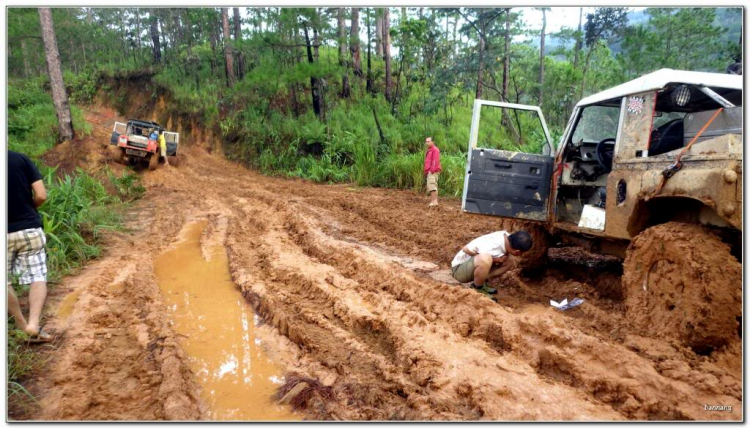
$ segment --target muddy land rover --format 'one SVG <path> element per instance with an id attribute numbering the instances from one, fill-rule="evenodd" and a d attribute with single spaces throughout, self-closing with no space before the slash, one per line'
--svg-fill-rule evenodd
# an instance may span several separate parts
<path id="1" fill-rule="evenodd" d="M 115 122 L 110 139 L 112 154 L 113 158 L 125 164 L 134 165 L 140 163 L 146 164 L 151 171 L 157 168 L 160 158 L 158 140 L 150 138 L 152 133 L 162 131 L 166 142 L 166 154 L 171 158 L 170 163 L 175 166 L 178 164 L 177 153 L 179 142 L 179 134 L 167 131 L 156 122 L 150 121 L 130 119 L 127 123 Z"/>
<path id="2" fill-rule="evenodd" d="M 677 339 L 698 353 L 707 353 L 736 336 L 741 329 L 742 293 L 741 266 L 742 200 L 742 76 L 663 69 L 580 100 L 576 106 L 556 149 L 553 143 L 539 107 L 475 100 L 462 206 L 464 212 L 530 220 L 541 224 L 547 238 L 624 258 L 622 284 L 628 318 L 634 327 L 652 336 Z M 490 149 L 502 137 L 497 128 L 510 128 L 504 135 L 521 139 L 524 114 L 533 116 L 542 130 L 533 135 L 539 140 L 541 155 Z M 549 239 L 536 239 L 541 242 L 535 253 L 545 254 Z"/>

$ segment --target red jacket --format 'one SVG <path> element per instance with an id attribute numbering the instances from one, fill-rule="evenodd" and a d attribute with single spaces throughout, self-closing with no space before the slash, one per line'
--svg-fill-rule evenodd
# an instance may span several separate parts
<path id="1" fill-rule="evenodd" d="M 426 155 L 424 165 L 424 174 L 432 173 L 436 173 L 441 172 L 442 168 L 440 162 L 440 150 L 434 145 L 428 149 Z"/>

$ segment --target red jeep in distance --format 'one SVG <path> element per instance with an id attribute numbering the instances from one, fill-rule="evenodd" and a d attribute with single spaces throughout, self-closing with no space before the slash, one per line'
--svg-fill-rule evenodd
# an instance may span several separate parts
<path id="1" fill-rule="evenodd" d="M 167 146 L 166 156 L 171 156 L 170 164 L 177 164 L 177 150 L 179 142 L 179 134 L 167 131 L 156 122 L 130 119 L 126 124 L 115 122 L 111 137 L 110 144 L 119 147 L 119 159 L 122 163 L 133 165 L 140 163 L 148 164 L 149 170 L 155 170 L 158 165 L 160 153 L 158 138 L 152 138 L 153 134 L 163 133 Z"/>

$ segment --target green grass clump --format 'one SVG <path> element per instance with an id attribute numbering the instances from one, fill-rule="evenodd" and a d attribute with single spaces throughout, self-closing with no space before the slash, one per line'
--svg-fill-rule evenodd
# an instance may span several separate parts
<path id="1" fill-rule="evenodd" d="M 8 82 L 8 149 L 23 153 L 31 157 L 36 157 L 40 156 L 56 144 L 58 134 L 56 113 L 52 102 L 51 95 L 45 91 L 46 79 L 39 79 Z M 75 105 L 71 105 L 71 111 L 74 130 L 79 138 L 91 133 L 92 127 L 84 118 L 82 110 Z"/>
<path id="2" fill-rule="evenodd" d="M 100 255 L 103 232 L 123 229 L 122 213 L 127 204 L 141 197 L 145 191 L 137 174 L 128 171 L 118 177 L 107 168 L 95 174 L 88 173 L 80 169 L 58 177 L 56 169 L 39 164 L 38 158 L 55 145 L 57 137 L 57 121 L 50 94 L 45 91 L 45 79 L 38 79 L 8 84 L 8 126 L 9 148 L 27 155 L 37 162 L 42 173 L 48 196 L 46 203 L 39 208 L 47 241 L 46 249 L 47 253 L 48 281 L 52 287 L 62 277 L 87 261 Z M 10 321 L 7 325 L 8 347 L 8 370 L 7 391 L 9 400 L 13 400 L 14 406 L 24 407 L 37 401 L 22 384 L 24 377 L 41 365 L 39 348 L 29 348 L 26 343 L 27 336 Z M 91 132 L 91 125 L 86 122 L 80 109 L 71 104 L 74 126 L 78 136 L 85 135 Z M 82 77 L 80 82 L 73 81 L 73 85 L 79 85 L 83 100 L 92 98 L 91 77 Z M 13 284 L 20 291 L 24 287 Z"/>

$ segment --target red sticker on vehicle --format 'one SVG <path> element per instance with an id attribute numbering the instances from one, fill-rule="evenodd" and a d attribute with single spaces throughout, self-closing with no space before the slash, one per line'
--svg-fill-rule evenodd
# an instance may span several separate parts
<path id="1" fill-rule="evenodd" d="M 631 114 L 640 114 L 643 112 L 645 101 L 644 97 L 633 96 L 629 98 L 627 111 Z"/>

